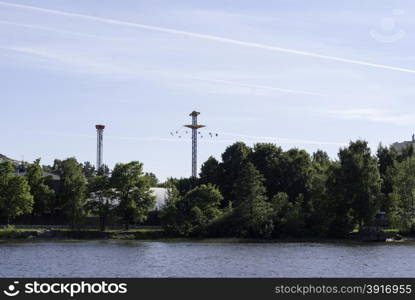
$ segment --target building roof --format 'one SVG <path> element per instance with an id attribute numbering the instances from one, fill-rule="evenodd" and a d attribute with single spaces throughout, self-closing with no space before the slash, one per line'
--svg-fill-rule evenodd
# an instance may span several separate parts
<path id="1" fill-rule="evenodd" d="M 20 161 L 12 159 L 2 154 L 0 154 L 0 162 L 11 161 L 9 162 L 16 163 L 20 163 Z"/>
<path id="2" fill-rule="evenodd" d="M 9 161 L 14 164 L 17 165 L 19 165 L 23 162 L 16 160 L 12 159 L 2 154 L 0 154 L 0 163 L 3 162 Z M 60 176 L 56 174 L 47 171 L 43 171 L 43 176 L 45 177 L 49 176 L 53 179 L 51 180 L 60 180 Z M 18 171 L 19 176 L 20 175 L 25 175 L 26 173 L 25 169 L 24 168 Z"/>
<path id="3" fill-rule="evenodd" d="M 415 141 L 405 141 L 403 142 L 397 142 L 392 144 L 391 147 L 395 149 L 397 152 L 401 152 L 406 148 L 410 147 L 412 145 L 414 148 L 415 150 Z"/>

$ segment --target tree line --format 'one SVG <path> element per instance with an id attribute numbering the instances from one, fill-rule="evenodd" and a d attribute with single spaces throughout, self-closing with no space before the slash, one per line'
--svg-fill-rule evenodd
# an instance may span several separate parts
<path id="1" fill-rule="evenodd" d="M 75 158 L 69 158 L 65 160 L 55 160 L 53 166 L 40 166 L 40 158 L 33 163 L 18 167 L 25 172 L 20 174 L 15 172 L 16 167 L 10 162 L 0 163 L 0 215 L 8 225 L 17 217 L 24 215 L 37 216 L 42 216 L 46 215 L 64 219 L 66 223 L 73 229 L 82 227 L 86 216 L 91 215 L 99 216 L 100 229 L 104 231 L 109 221 L 121 224 L 128 228 L 129 224 L 141 223 L 147 218 L 149 210 L 153 208 L 155 203 L 155 198 L 150 191 L 150 186 L 156 181 L 154 174 L 143 174 L 143 164 L 137 161 L 116 164 L 112 172 L 104 165 L 100 170 L 96 170 L 89 162 L 83 164 L 78 162 Z M 60 176 L 55 181 L 52 176 L 44 176 L 44 171 Z"/>
<path id="2" fill-rule="evenodd" d="M 187 236 L 229 236 L 263 238 L 288 236 L 295 237 L 305 236 L 322 237 L 345 237 L 353 230 L 377 224 L 377 217 L 384 216 L 383 221 L 390 227 L 398 228 L 402 231 L 411 232 L 415 230 L 415 158 L 412 146 L 398 153 L 392 148 L 379 145 L 376 155 L 372 155 L 371 151 L 366 141 L 358 140 L 339 150 L 337 159 L 331 160 L 326 152 L 319 150 L 311 155 L 305 151 L 296 148 L 285 151 L 271 143 L 259 143 L 251 147 L 242 142 L 238 142 L 228 147 L 222 155 L 222 162 L 211 156 L 201 167 L 200 178 L 169 179 L 166 184 L 169 189 L 168 200 L 160 215 L 164 229 L 172 234 Z"/>
<path id="3" fill-rule="evenodd" d="M 155 222 L 161 224 L 166 234 L 177 236 L 202 237 L 251 237 L 256 238 L 313 236 L 318 237 L 344 237 L 354 230 L 377 224 L 377 217 L 382 213 L 388 226 L 407 232 L 415 232 L 415 157 L 412 145 L 399 153 L 392 148 L 380 145 L 373 155 L 366 141 L 358 140 L 340 149 L 336 159 L 330 159 L 326 152 L 319 150 L 311 154 L 296 148 L 285 151 L 276 145 L 268 143 L 259 143 L 251 147 L 242 142 L 235 143 L 226 148 L 219 161 L 212 156 L 202 164 L 199 178 L 170 178 L 161 184 L 153 173 L 143 173 L 143 164 L 137 161 L 116 164 L 112 171 L 105 165 L 98 171 L 88 162 L 80 163 L 74 158 L 56 160 L 52 166 L 40 166 L 40 160 L 24 165 L 25 173 L 16 175 L 15 166 L 8 162 L 0 164 L 0 215 L 7 224 L 23 215 L 35 216 L 52 215 L 61 218 L 73 228 L 81 228 L 86 216 L 99 216 L 99 228 L 104 231 L 108 224 L 121 224 L 128 228 L 129 224 L 143 224 L 156 203 L 149 187 L 166 187 L 167 197 L 164 207 L 159 211 Z M 59 176 L 58 186 L 51 176 L 44 176 L 44 170 Z"/>

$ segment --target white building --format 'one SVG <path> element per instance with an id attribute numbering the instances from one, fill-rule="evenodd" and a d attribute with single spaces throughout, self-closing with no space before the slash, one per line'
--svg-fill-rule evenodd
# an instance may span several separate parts
<path id="1" fill-rule="evenodd" d="M 152 193 L 156 198 L 156 203 L 155 210 L 161 210 L 165 203 L 167 199 L 167 189 L 165 188 L 153 187 L 155 188 L 150 188 L 150 190 Z"/>
<path id="2" fill-rule="evenodd" d="M 167 199 L 167 190 L 166 188 L 152 187 L 154 188 L 150 188 L 150 191 L 153 196 L 155 196 L 155 200 L 156 200 L 155 206 L 151 209 L 150 208 L 151 211 L 160 210 L 162 209 Z M 109 201 L 111 205 L 116 206 L 120 203 L 118 199 L 104 198 Z M 92 200 L 95 196 L 92 194 L 92 196 L 91 194 Z"/>

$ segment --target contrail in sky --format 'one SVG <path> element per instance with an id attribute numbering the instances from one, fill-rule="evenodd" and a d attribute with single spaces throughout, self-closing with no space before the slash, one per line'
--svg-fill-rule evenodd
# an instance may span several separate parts
<path id="1" fill-rule="evenodd" d="M 309 91 L 304 91 L 288 89 L 264 85 L 246 84 L 238 82 L 231 81 L 218 79 L 202 78 L 196 77 L 192 77 L 192 79 L 211 82 L 224 84 L 228 85 L 232 85 L 254 89 L 260 89 L 277 91 L 285 93 L 300 94 L 308 95 L 321 96 L 326 96 L 326 95 Z"/>
<path id="2" fill-rule="evenodd" d="M 365 66 L 374 68 L 390 70 L 408 73 L 415 73 L 414 69 L 403 68 L 357 60 L 333 56 L 324 55 L 316 53 L 308 52 L 292 49 L 273 46 L 257 43 L 243 41 L 216 36 L 197 33 L 185 31 L 162 27 L 154 26 L 131 22 L 93 16 L 56 10 L 37 7 L 19 4 L 16 4 L 0 1 L 0 5 L 36 11 L 40 12 L 84 19 L 94 21 L 143 29 L 161 32 L 186 36 L 202 39 L 209 40 L 242 46 L 261 49 L 292 54 L 317 58 L 327 60 L 335 61 L 352 64 Z"/>
<path id="3" fill-rule="evenodd" d="M 250 88 L 254 90 L 256 89 L 263 90 L 268 90 L 291 94 L 299 94 L 315 96 L 327 96 L 322 94 L 314 92 L 308 91 L 296 90 L 265 85 L 259 85 L 243 83 L 238 82 L 219 79 L 206 78 L 200 77 L 188 76 L 184 76 L 184 77 L 196 80 L 204 81 L 223 84 L 227 85 L 231 85 Z M 46 31 L 61 34 L 65 34 L 84 37 L 97 39 L 101 40 L 123 42 L 127 42 L 126 40 L 111 38 L 104 37 L 90 34 L 71 31 L 55 29 L 50 27 L 27 24 L 5 21 L 0 20 L 0 24 L 10 25 L 15 26 L 37 30 Z M 30 54 L 35 54 L 23 49 L 13 48 L 0 47 L 0 49 L 20 52 Z"/>
<path id="4" fill-rule="evenodd" d="M 321 97 L 326 95 L 309 91 L 294 90 L 290 89 L 280 88 L 272 86 L 262 85 L 249 84 L 232 81 L 217 79 L 198 77 L 184 75 L 183 78 L 208 82 L 218 83 L 223 84 L 249 88 L 253 90 L 257 89 L 262 90 L 268 90 L 291 94 L 299 94 L 317 96 Z M 4 47 L 0 46 L 0 50 L 12 51 L 24 54 L 34 55 L 40 57 L 49 58 L 57 58 L 53 55 L 51 56 L 44 52 L 31 49 L 24 48 L 8 47 Z M 2 23 L 0 20 L 0 24 Z"/>
<path id="5" fill-rule="evenodd" d="M 200 77 L 188 76 L 183 76 L 190 79 L 210 82 L 249 88 L 254 89 L 264 90 L 268 90 L 291 94 L 299 94 L 315 96 L 327 96 L 322 94 L 314 92 L 275 87 L 276 86 L 261 85 L 249 84 L 226 80 Z M 61 34 L 66 34 L 78 36 L 103 40 L 114 41 L 120 42 L 121 41 L 126 42 L 126 40 L 122 40 L 83 33 L 71 31 L 54 29 L 54 28 L 29 24 L 25 24 L 6 21 L 1 21 L 0 19 L 0 24 L 4 24 L 26 28 L 51 32 Z M 0 46 L 0 49 L 13 51 L 30 54 L 37 55 L 39 56 L 41 54 L 22 49 L 10 47 L 10 48 Z"/>

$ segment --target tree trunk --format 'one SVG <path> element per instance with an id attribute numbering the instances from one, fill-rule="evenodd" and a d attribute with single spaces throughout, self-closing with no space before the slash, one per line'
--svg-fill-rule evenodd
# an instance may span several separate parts
<path id="1" fill-rule="evenodd" d="M 100 219 L 100 231 L 105 231 L 106 227 L 106 216 L 105 214 L 101 216 Z"/>

